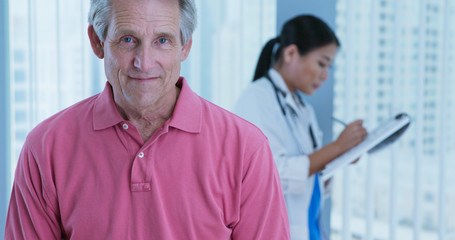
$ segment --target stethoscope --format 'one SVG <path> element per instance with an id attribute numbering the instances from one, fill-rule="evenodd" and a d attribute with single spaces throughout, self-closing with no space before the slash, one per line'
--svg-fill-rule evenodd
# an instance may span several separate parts
<path id="1" fill-rule="evenodd" d="M 303 154 L 305 154 L 305 152 L 303 148 L 302 141 L 300 141 L 300 138 L 296 135 L 296 131 L 294 129 L 293 125 L 287 116 L 286 109 L 281 100 L 280 95 L 281 94 L 283 98 L 285 98 L 287 93 L 281 89 L 276 86 L 276 85 L 271 78 L 267 72 L 265 76 L 265 77 L 271 84 L 274 90 L 276 98 L 282 113 L 292 134 L 294 139 L 298 144 L 299 151 Z M 313 147 L 313 150 L 317 149 L 317 143 L 315 139 L 314 133 L 312 129 L 311 123 L 310 121 L 309 127 L 309 131 Z M 297 114 L 295 110 L 291 107 L 286 104 L 292 115 L 296 116 Z M 301 96 L 297 96 L 298 99 L 302 106 L 306 106 L 305 105 L 303 101 L 300 97 Z"/>

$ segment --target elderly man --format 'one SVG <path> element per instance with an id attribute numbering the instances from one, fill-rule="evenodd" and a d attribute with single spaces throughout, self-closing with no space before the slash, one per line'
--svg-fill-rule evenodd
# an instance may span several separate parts
<path id="1" fill-rule="evenodd" d="M 186 239 L 289 239 L 288 219 L 279 179 L 266 138 L 255 126 L 197 96 L 180 75 L 180 65 L 188 56 L 192 42 L 191 36 L 195 26 L 195 9 L 193 0 L 92 0 L 89 21 L 88 33 L 93 51 L 99 58 L 104 59 L 107 82 L 103 92 L 76 104 L 44 121 L 29 134 L 19 159 L 6 224 L 6 239 Z"/>

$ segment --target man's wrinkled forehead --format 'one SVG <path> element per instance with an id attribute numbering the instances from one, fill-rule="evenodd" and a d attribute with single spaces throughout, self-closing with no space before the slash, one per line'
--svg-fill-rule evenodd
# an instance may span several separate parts
<path id="1" fill-rule="evenodd" d="M 110 5 L 113 11 L 120 11 L 132 6 L 150 6 L 150 9 L 158 8 L 166 5 L 179 12 L 180 10 L 180 1 L 178 0 L 110 0 Z M 155 12 L 151 12 L 151 14 L 156 13 L 156 10 Z"/>
<path id="2" fill-rule="evenodd" d="M 179 22 L 180 14 L 178 0 L 113 0 L 111 20 L 110 21 L 110 31 L 119 28 L 117 27 L 128 25 L 141 27 L 143 31 L 149 31 L 148 26 L 167 26 L 167 28 L 174 28 L 179 29 L 180 21 Z"/>
<path id="3" fill-rule="evenodd" d="M 146 21 L 152 22 L 157 20 L 168 21 L 179 21 L 180 15 L 180 11 L 179 2 L 176 0 L 113 0 L 112 8 L 111 23 L 113 19 L 119 20 L 123 20 L 126 18 L 130 18 L 135 21 Z"/>

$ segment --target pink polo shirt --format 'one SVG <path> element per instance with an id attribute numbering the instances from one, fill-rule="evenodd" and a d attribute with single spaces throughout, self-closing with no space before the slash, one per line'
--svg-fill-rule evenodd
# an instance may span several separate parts
<path id="1" fill-rule="evenodd" d="M 123 120 L 117 111 L 113 99 L 111 86 L 107 83 L 103 92 L 76 104 L 49 118 L 37 126 L 29 135 L 19 158 L 6 224 L 5 239 L 135 239 L 182 240 L 191 239 L 206 240 L 233 239 L 290 239 L 288 220 L 279 178 L 266 138 L 255 126 L 225 110 L 201 98 L 191 91 L 185 79 L 181 78 L 178 82 L 182 89 L 172 117 L 144 144 L 137 129 L 131 122 Z"/>

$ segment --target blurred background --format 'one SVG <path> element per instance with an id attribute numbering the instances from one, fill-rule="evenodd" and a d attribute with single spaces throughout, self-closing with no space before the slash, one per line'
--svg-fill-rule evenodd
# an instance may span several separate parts
<path id="1" fill-rule="evenodd" d="M 336 32 L 341 42 L 341 47 L 331 71 L 331 77 L 315 95 L 308 98 L 315 108 L 327 143 L 337 135 L 343 127 L 331 120 L 332 115 L 347 122 L 360 118 L 364 119 L 365 126 L 371 130 L 398 112 L 407 112 L 412 118 L 411 126 L 401 139 L 388 148 L 376 154 L 364 157 L 357 163 L 335 174 L 331 217 L 332 239 L 366 239 L 370 240 L 396 239 L 437 240 L 455 239 L 455 186 L 450 184 L 455 182 L 455 35 L 455 0 L 325 0 L 321 1 L 299 0 L 236 0 L 222 1 L 196 0 L 199 22 L 193 38 L 193 47 L 188 60 L 184 62 L 182 73 L 188 80 L 191 87 L 201 96 L 229 110 L 245 87 L 250 83 L 261 48 L 270 38 L 275 37 L 284 22 L 297 14 L 309 13 L 324 19 Z M 88 0 L 0 0 L 0 236 L 3 236 L 7 208 L 17 159 L 28 132 L 42 120 L 78 101 L 102 91 L 105 81 L 102 62 L 92 54 L 87 35 Z"/>

